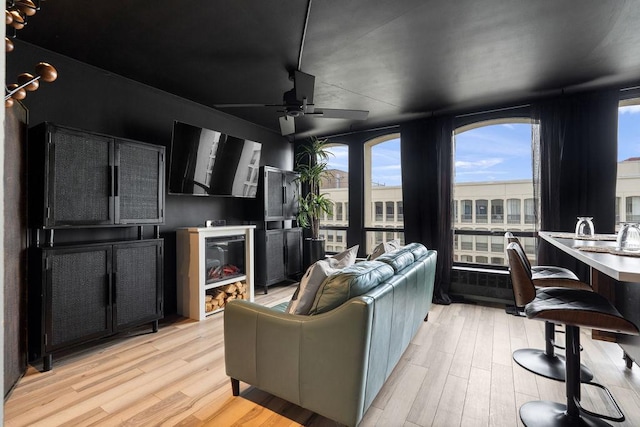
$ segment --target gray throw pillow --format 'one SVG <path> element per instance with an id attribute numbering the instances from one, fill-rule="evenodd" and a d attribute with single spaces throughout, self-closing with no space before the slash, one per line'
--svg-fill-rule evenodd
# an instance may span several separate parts
<path id="1" fill-rule="evenodd" d="M 287 313 L 294 314 L 306 315 L 313 304 L 317 291 L 326 278 L 341 271 L 344 268 L 354 264 L 355 262 L 359 245 L 356 245 L 335 256 L 323 259 L 318 261 L 309 267 L 301 279 L 297 290 L 289 304 L 286 310 Z"/>
<path id="2" fill-rule="evenodd" d="M 387 242 L 383 242 L 379 244 L 375 247 L 370 255 L 369 254 L 368 260 L 374 260 L 378 257 L 386 253 L 392 252 L 392 251 L 400 248 L 401 247 L 399 239 L 395 239 Z"/>

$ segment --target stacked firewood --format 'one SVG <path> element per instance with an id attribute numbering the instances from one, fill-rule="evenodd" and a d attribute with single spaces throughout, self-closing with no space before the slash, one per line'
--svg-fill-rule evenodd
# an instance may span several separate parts
<path id="1" fill-rule="evenodd" d="M 214 288 L 205 296 L 205 312 L 208 313 L 223 308 L 227 302 L 236 299 L 240 299 L 249 300 L 249 290 L 246 283 L 238 281 L 234 283 Z"/>

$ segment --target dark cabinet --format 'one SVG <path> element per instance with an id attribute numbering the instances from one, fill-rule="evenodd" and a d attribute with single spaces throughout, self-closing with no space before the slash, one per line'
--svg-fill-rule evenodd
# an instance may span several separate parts
<path id="1" fill-rule="evenodd" d="M 150 321 L 157 331 L 157 322 L 162 316 L 162 282 L 163 239 L 152 239 L 142 241 L 121 242 L 106 244 L 75 245 L 57 248 L 34 248 L 33 260 L 40 259 L 41 265 L 39 269 L 33 269 L 29 287 L 29 350 L 30 360 L 44 359 L 44 370 L 51 369 L 53 352 L 119 332 Z"/>
<path id="2" fill-rule="evenodd" d="M 34 226 L 48 228 L 127 225 L 132 224 L 162 224 L 164 220 L 164 199 L 165 151 L 164 147 L 68 128 L 44 122 L 30 130 L 29 154 L 30 158 L 29 191 L 37 202 L 31 206 L 30 220 Z"/>
<path id="3" fill-rule="evenodd" d="M 281 282 L 300 273 L 302 269 L 302 229 L 296 228 L 261 230 L 256 231 L 256 247 L 255 251 L 256 273 L 256 284 L 263 287 L 266 293 L 269 286 L 276 283 Z"/>
<path id="4" fill-rule="evenodd" d="M 258 184 L 259 201 L 263 209 L 263 214 L 259 219 L 259 225 L 256 231 L 256 247 L 255 251 L 256 275 L 256 286 L 262 286 L 266 294 L 268 286 L 294 277 L 301 273 L 302 267 L 302 230 L 294 225 L 298 209 L 299 185 L 297 173 L 263 165 Z"/>
<path id="5" fill-rule="evenodd" d="M 47 123 L 43 123 L 29 130 L 28 159 L 28 176 L 29 224 L 32 229 L 29 253 L 28 330 L 28 349 L 31 362 L 42 358 L 45 370 L 51 369 L 53 353 L 147 323 L 156 331 L 163 312 L 163 240 L 159 238 L 159 225 L 164 222 L 165 147 Z M 122 237 L 134 234 L 121 227 L 138 227 L 136 240 Z M 153 236 L 144 233 L 144 225 L 153 225 Z M 90 229 L 101 226 L 100 232 Z"/>

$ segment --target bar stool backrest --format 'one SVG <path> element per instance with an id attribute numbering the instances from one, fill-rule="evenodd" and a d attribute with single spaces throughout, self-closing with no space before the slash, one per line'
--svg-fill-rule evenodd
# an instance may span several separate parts
<path id="1" fill-rule="evenodd" d="M 519 239 L 515 236 L 514 236 L 512 232 L 505 232 L 505 239 L 507 240 L 507 244 L 512 243 L 517 243 L 523 256 L 523 260 L 528 270 L 531 270 L 531 264 L 521 243 Z"/>
<path id="2" fill-rule="evenodd" d="M 509 270 L 511 278 L 515 303 L 517 307 L 524 307 L 536 297 L 536 289 L 532 280 L 531 271 L 526 261 L 526 256 L 518 242 L 510 242 L 507 247 L 507 253 L 509 264 Z"/>

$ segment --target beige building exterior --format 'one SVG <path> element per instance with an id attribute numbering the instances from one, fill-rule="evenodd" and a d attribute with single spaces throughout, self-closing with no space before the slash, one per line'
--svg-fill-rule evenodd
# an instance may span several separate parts
<path id="1" fill-rule="evenodd" d="M 500 232 L 498 236 L 463 235 L 456 233 L 454 240 L 454 261 L 459 262 L 498 265 L 506 265 L 504 239 L 502 235 L 505 231 L 519 231 L 532 232 L 536 230 L 532 183 L 528 180 L 463 183 L 454 185 L 453 197 L 453 230 L 478 230 Z M 378 243 L 395 239 L 403 240 L 403 233 L 394 229 L 403 228 L 402 186 L 372 186 L 370 191 L 370 200 L 366 203 L 365 220 L 366 227 L 389 228 L 389 231 L 377 231 L 367 233 L 367 254 Z M 640 222 L 640 158 L 632 158 L 618 163 L 618 174 L 616 194 L 616 223 Z M 341 171 L 341 188 L 323 188 L 334 203 L 333 215 L 327 215 L 322 222 L 323 227 L 348 227 L 348 183 L 348 172 Z M 322 230 L 321 234 L 327 239 L 326 248 L 328 252 L 339 252 L 347 248 L 345 230 Z M 531 262 L 535 262 L 536 238 L 521 238 Z M 597 217 L 594 222 L 597 233 Z"/>

